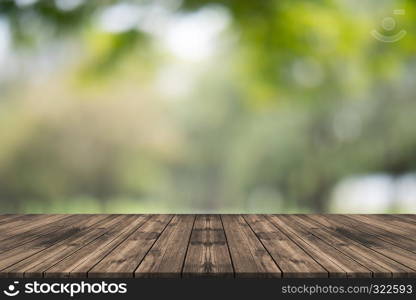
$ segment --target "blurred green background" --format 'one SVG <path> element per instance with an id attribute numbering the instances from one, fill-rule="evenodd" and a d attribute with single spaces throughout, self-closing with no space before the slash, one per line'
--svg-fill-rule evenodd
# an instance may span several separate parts
<path id="1" fill-rule="evenodd" d="M 228 213 L 352 212 L 416 212 L 416 0 L 242 0 L 236 1 L 214 0 L 118 0 L 0 0 L 0 212 L 49 213 L 186 213 L 205 212 Z M 394 37 L 404 29 L 407 35 L 393 43 L 382 42 L 371 34 L 374 29 L 383 37 Z"/>

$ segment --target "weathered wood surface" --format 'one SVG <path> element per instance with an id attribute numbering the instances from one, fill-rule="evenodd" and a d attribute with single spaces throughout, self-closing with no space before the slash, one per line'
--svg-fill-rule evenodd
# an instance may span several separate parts
<path id="1" fill-rule="evenodd" d="M 51 278 L 74 277 L 103 277 L 169 278 L 180 277 L 242 277 L 246 278 L 285 277 L 416 277 L 416 217 L 412 215 L 0 215 L 0 277 L 47 277 Z"/>

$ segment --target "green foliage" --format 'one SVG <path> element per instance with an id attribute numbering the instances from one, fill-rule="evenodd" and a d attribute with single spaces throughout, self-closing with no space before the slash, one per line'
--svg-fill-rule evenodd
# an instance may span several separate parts
<path id="1" fill-rule="evenodd" d="M 120 203 L 138 210 L 147 210 L 151 207 L 184 212 L 216 210 L 224 212 L 327 211 L 331 192 L 335 184 L 344 178 L 358 174 L 385 172 L 394 176 L 416 171 L 416 129 L 413 125 L 416 53 L 416 4 L 412 0 L 376 3 L 371 1 L 256 1 L 184 0 L 178 8 L 173 5 L 168 10 L 172 16 L 181 16 L 220 7 L 228 13 L 231 23 L 221 37 L 227 46 L 225 50 L 207 62 L 188 64 L 172 57 L 158 47 L 158 39 L 140 26 L 119 32 L 104 32 L 96 26 L 97 16 L 112 5 L 126 2 L 146 6 L 152 1 L 84 1 L 73 9 L 63 10 L 56 1 L 40 0 L 22 8 L 11 0 L 0 2 L 0 18 L 6 18 L 13 32 L 14 49 L 39 49 L 54 43 L 79 43 L 80 50 L 68 66 L 50 76 L 48 83 L 38 90 L 21 82 L 10 84 L 14 93 L 0 100 L 0 137 L 3 143 L 0 153 L 0 201 L 5 211 L 45 209 L 69 211 L 68 206 L 61 203 L 73 199 L 80 211 L 124 211 Z M 395 44 L 380 43 L 368 33 L 378 26 L 383 16 L 398 5 L 406 10 L 398 25 L 407 30 L 406 38 Z M 177 99 L 155 88 L 158 74 L 178 64 L 194 84 L 191 92 Z M 180 71 L 168 78 L 176 86 Z M 18 92 L 18 84 L 27 88 L 27 94 Z M 83 198 L 91 206 L 82 210 Z M 45 106 L 32 113 L 38 102 Z"/>

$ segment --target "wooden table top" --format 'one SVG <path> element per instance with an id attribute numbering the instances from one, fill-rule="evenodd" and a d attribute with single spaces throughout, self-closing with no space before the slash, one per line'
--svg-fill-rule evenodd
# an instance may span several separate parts
<path id="1" fill-rule="evenodd" d="M 416 277 L 416 215 L 0 215 L 0 277 L 82 277 L 138 277 L 250 277 Z"/>

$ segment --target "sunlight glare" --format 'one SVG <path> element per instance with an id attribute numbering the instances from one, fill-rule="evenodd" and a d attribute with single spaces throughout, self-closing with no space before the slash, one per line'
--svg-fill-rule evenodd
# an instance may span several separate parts
<path id="1" fill-rule="evenodd" d="M 214 8 L 207 8 L 188 15 L 183 15 L 175 19 L 171 24 L 166 35 L 162 37 L 168 50 L 175 56 L 180 59 L 191 61 L 200 61 L 212 56 L 217 48 L 216 42 L 219 34 L 227 27 L 230 21 L 230 18 L 228 14 L 224 9 Z"/>

